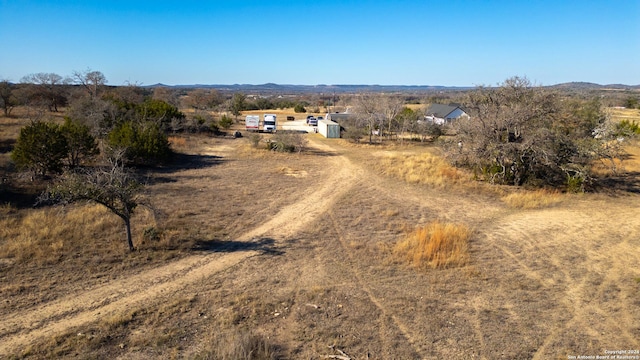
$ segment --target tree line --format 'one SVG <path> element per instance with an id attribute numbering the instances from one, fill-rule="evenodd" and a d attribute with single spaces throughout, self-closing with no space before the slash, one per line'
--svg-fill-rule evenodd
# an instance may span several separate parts
<path id="1" fill-rule="evenodd" d="M 39 198 L 39 203 L 67 203 L 79 201 L 93 201 L 104 206 L 122 219 L 125 226 L 129 250 L 134 250 L 131 234 L 131 217 L 136 207 L 144 202 L 141 194 L 143 187 L 131 166 L 159 164 L 170 160 L 171 152 L 168 140 L 168 133 L 184 128 L 185 115 L 175 106 L 164 99 L 137 86 L 107 87 L 104 75 L 98 71 L 74 72 L 74 85 L 54 74 L 35 74 L 24 78 L 25 83 L 10 87 L 7 91 L 10 107 L 5 108 L 5 113 L 10 114 L 11 106 L 24 105 L 30 123 L 22 127 L 11 152 L 11 157 L 17 169 L 29 171 L 32 179 L 44 179 L 47 183 L 47 189 Z M 47 114 L 61 111 L 63 106 L 65 111 L 63 123 L 49 119 Z"/>

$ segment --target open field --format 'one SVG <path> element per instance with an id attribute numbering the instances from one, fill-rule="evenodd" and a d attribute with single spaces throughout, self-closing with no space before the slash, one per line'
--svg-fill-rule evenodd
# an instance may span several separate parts
<path id="1" fill-rule="evenodd" d="M 0 208 L 0 358 L 114 358 L 123 359 L 224 358 L 223 353 L 239 354 L 230 348 L 255 344 L 272 358 L 313 359 L 341 356 L 358 359 L 567 359 L 567 355 L 605 355 L 604 350 L 640 349 L 640 205 L 638 177 L 627 179 L 633 183 L 610 194 L 569 195 L 547 192 L 526 192 L 475 184 L 433 158 L 437 152 L 425 146 L 358 146 L 309 134 L 310 150 L 301 154 L 277 154 L 251 148 L 247 139 L 227 139 L 196 136 L 172 139 L 181 155 L 176 165 L 148 172 L 148 195 L 161 215 L 155 218 L 143 210 L 133 222 L 137 252 L 127 253 L 120 222 L 95 207 L 79 205 L 68 209 L 38 210 Z M 393 249 L 418 227 L 435 223 L 463 225 L 470 232 L 464 262 L 461 266 L 415 268 Z M 637 147 L 632 148 L 627 168 L 640 169 Z M 145 228 L 159 231 L 158 239 L 144 238 Z M 60 225 L 41 236 L 42 223 Z M 29 227 L 35 235 L 17 239 L 29 235 L 10 231 Z M 41 253 L 19 252 L 39 244 Z M 422 175 L 402 170 L 425 167 Z M 413 181 L 420 175 L 429 181 Z"/>
<path id="2" fill-rule="evenodd" d="M 640 109 L 615 108 L 609 108 L 608 111 L 613 120 L 617 121 L 621 121 L 623 120 L 640 122 Z"/>

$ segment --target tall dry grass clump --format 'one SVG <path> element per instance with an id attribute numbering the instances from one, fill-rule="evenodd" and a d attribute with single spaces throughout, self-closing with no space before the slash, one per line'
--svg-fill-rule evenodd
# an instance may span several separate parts
<path id="1" fill-rule="evenodd" d="M 464 178 L 463 173 L 449 164 L 442 158 L 433 154 L 427 153 L 405 156 L 387 156 L 378 160 L 377 167 L 382 173 L 399 178 L 407 182 L 434 186 L 439 187 L 444 187 L 451 184 L 461 183 Z"/>
<path id="2" fill-rule="evenodd" d="M 196 355 L 194 359 L 203 360 L 270 360 L 278 358 L 277 350 L 275 346 L 267 341 L 264 337 L 248 330 L 241 331 L 237 330 L 235 331 L 219 332 L 212 336 L 205 350 Z"/>
<path id="3" fill-rule="evenodd" d="M 408 234 L 406 238 L 396 244 L 393 253 L 402 260 L 419 269 L 432 268 L 445 268 L 465 265 L 468 260 L 468 243 L 470 238 L 471 232 L 467 226 L 461 224 L 443 223 L 437 221 L 416 229 L 412 232 Z"/>
<path id="4" fill-rule="evenodd" d="M 535 190 L 537 191 L 515 192 L 501 198 L 502 201 L 510 207 L 521 209 L 533 209 L 544 208 L 559 203 L 562 199 L 562 194 L 557 191 L 541 190 Z"/>

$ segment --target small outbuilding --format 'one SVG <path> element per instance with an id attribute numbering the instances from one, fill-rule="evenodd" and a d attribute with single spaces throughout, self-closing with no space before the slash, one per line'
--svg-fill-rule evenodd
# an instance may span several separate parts
<path id="1" fill-rule="evenodd" d="M 327 138 L 340 138 L 340 125 L 334 121 L 326 120 L 319 120 L 318 123 L 318 132 L 322 135 Z"/>

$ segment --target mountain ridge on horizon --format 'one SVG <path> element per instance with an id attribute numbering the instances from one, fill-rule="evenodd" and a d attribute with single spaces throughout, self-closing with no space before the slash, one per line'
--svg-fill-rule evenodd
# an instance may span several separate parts
<path id="1" fill-rule="evenodd" d="M 343 92 L 366 91 L 378 92 L 387 91 L 393 92 L 406 91 L 416 91 L 420 92 L 439 91 L 455 91 L 470 90 L 477 86 L 456 86 L 434 85 L 380 85 L 376 84 L 372 85 L 360 84 L 333 84 L 329 85 L 323 84 L 312 85 L 296 84 L 279 84 L 275 83 L 255 84 L 187 84 L 169 85 L 161 83 L 143 86 L 149 88 L 161 87 L 176 88 L 197 88 L 214 89 L 230 91 L 274 91 L 278 90 L 282 91 L 299 92 Z M 587 90 L 591 89 L 598 90 L 608 89 L 623 90 L 640 90 L 640 85 L 612 84 L 603 85 L 589 82 L 568 82 L 551 85 L 544 85 L 542 87 L 568 89 Z"/>

